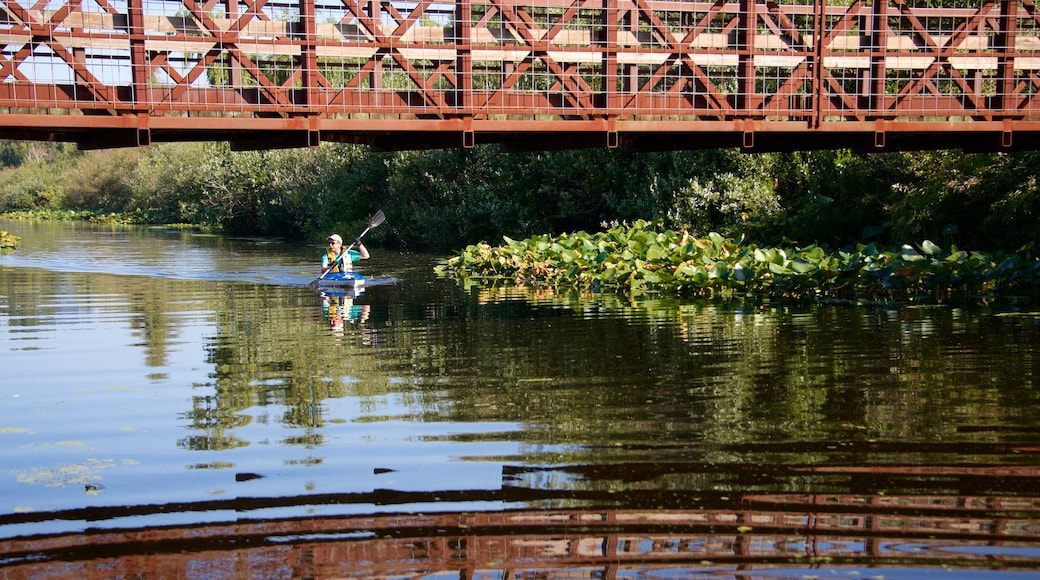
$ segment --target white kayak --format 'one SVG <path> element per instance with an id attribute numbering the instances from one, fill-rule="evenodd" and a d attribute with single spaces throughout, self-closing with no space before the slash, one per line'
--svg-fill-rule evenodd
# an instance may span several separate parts
<path id="1" fill-rule="evenodd" d="M 330 273 L 319 280 L 316 280 L 317 284 L 311 287 L 327 296 L 338 296 L 351 298 L 355 298 L 359 296 L 364 292 L 365 278 L 364 276 L 355 272 Z"/>
<path id="2" fill-rule="evenodd" d="M 364 284 L 366 279 L 363 275 L 355 272 L 341 272 L 337 273 L 330 273 L 321 278 L 318 282 L 318 287 L 355 287 Z"/>

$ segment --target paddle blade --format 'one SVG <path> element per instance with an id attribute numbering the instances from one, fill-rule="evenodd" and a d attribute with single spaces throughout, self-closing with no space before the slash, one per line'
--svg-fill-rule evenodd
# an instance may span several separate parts
<path id="1" fill-rule="evenodd" d="M 384 211 L 380 210 L 372 217 L 369 223 L 368 227 L 369 229 L 374 228 L 382 224 L 385 219 Z"/>

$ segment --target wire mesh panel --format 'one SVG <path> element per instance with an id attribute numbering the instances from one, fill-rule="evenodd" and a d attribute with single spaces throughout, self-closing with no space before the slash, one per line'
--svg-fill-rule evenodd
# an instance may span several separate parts
<path id="1" fill-rule="evenodd" d="M 597 99 L 604 89 L 601 38 L 605 23 L 602 5 L 596 2 L 553 3 L 549 2 L 524 4 L 477 0 L 470 5 L 467 25 L 472 45 L 473 109 L 497 116 L 595 115 L 603 104 Z"/>
<path id="2" fill-rule="evenodd" d="M 1002 116 L 1014 117 L 1036 108 L 1029 103 L 1036 89 L 1035 52 L 1038 48 L 1035 7 L 1030 3 L 1011 1 L 920 0 L 874 1 L 827 8 L 823 47 L 823 85 L 820 92 L 825 105 L 822 116 L 832 119 L 990 120 Z"/>

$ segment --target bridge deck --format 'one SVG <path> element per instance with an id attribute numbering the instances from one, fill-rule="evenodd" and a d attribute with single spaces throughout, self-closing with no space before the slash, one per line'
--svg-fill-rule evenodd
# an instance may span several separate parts
<path id="1" fill-rule="evenodd" d="M 6 0 L 0 6 L 0 137 L 74 141 L 84 148 L 140 145 L 158 141 L 229 140 L 238 148 L 313 146 L 323 141 L 358 142 L 384 149 L 470 146 L 495 142 L 517 149 L 623 146 L 639 150 L 738 147 L 755 150 L 851 147 L 865 151 L 949 147 L 991 150 L 1040 147 L 1040 18 L 1034 0 L 937 0 L 924 7 L 908 0 L 742 0 L 726 2 L 635 0 L 208 0 L 40 0 L 36 3 Z"/>

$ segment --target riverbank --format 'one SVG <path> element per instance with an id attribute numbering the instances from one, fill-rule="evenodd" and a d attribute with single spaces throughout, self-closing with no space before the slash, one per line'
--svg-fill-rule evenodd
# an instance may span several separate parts
<path id="1" fill-rule="evenodd" d="M 373 152 L 360 145 L 326 143 L 319 147 L 293 150 L 235 152 L 220 143 L 169 143 L 134 149 L 81 151 L 59 144 L 0 142 L 12 154 L 0 174 L 0 210 L 87 210 L 133 214 L 135 223 L 199 223 L 226 234 L 302 240 L 322 239 L 331 231 L 359 231 L 374 211 L 385 210 L 389 225 L 372 234 L 377 246 L 442 252 L 478 242 L 581 230 L 590 231 L 638 219 L 661 220 L 671 229 L 753 240 L 761 244 L 827 244 L 837 248 L 861 239 L 888 246 L 898 240 L 930 240 L 991 251 L 1017 248 L 1040 237 L 1040 223 L 1034 218 L 1040 197 L 1040 153 L 1031 151 L 973 155 L 945 152 L 857 155 L 847 150 L 746 155 L 737 149 L 638 153 L 615 150 L 588 150 L 533 153 L 505 152 L 494 146 L 418 152 Z"/>

